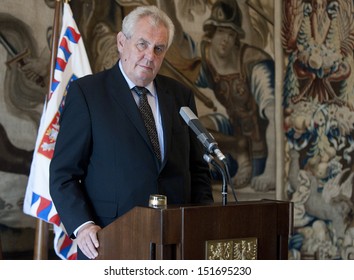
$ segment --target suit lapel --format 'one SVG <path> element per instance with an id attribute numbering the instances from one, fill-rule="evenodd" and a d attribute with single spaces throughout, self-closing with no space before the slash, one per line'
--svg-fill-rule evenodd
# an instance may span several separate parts
<path id="1" fill-rule="evenodd" d="M 144 123 L 130 89 L 119 68 L 117 63 L 110 71 L 109 77 L 107 82 L 108 84 L 107 88 L 108 92 L 119 106 L 125 113 L 147 143 L 152 153 L 153 153 L 153 148 L 145 128 Z M 173 104 L 173 96 L 168 91 L 167 87 L 160 83 L 158 76 L 156 77 L 155 84 L 157 91 L 159 105 L 163 130 L 164 136 L 164 149 L 165 159 L 160 168 L 164 166 L 171 143 L 172 127 L 172 120 L 171 113 L 174 109 Z M 157 158 L 156 163 L 158 164 Z"/>
<path id="2" fill-rule="evenodd" d="M 160 110 L 162 124 L 164 136 L 164 149 L 165 159 L 163 163 L 162 162 L 162 167 L 163 167 L 165 163 L 168 156 L 168 151 L 170 150 L 172 130 L 172 120 L 171 113 L 174 109 L 173 104 L 173 98 L 171 94 L 169 94 L 168 89 L 165 87 L 160 83 L 159 82 L 159 78 L 157 77 L 155 81 L 155 85 L 157 90 L 159 106 Z"/>
<path id="3" fill-rule="evenodd" d="M 149 146 L 152 153 L 153 151 L 152 146 L 149 138 L 147 134 L 146 129 L 139 110 L 133 97 L 131 91 L 120 70 L 117 63 L 110 71 L 111 72 L 107 81 L 108 85 L 107 87 L 108 93 L 117 104 L 120 108 L 126 114 L 133 124 L 137 129 L 140 135 L 142 136 Z"/>

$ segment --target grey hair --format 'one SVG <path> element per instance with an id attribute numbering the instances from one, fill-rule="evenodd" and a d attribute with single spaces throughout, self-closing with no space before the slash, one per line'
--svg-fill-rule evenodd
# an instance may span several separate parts
<path id="1" fill-rule="evenodd" d="M 155 26 L 162 24 L 168 29 L 169 38 L 168 43 L 167 49 L 171 46 L 173 39 L 175 31 L 175 27 L 172 21 L 165 12 L 152 5 L 153 6 L 140 6 L 136 8 L 132 11 L 123 19 L 122 26 L 122 32 L 127 38 L 131 38 L 135 30 L 136 25 L 139 20 L 144 17 L 150 17 L 151 23 Z"/>

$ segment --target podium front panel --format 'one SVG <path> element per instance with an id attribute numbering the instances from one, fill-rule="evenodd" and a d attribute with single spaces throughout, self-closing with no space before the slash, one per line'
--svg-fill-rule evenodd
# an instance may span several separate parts
<path id="1" fill-rule="evenodd" d="M 265 201 L 266 202 L 254 204 L 255 203 L 235 204 L 226 206 L 210 207 L 191 207 L 183 208 L 182 239 L 182 259 L 192 259 L 194 260 L 207 259 L 287 259 L 287 242 L 289 234 L 289 218 L 290 212 L 288 203 L 284 204 L 279 202 Z"/>

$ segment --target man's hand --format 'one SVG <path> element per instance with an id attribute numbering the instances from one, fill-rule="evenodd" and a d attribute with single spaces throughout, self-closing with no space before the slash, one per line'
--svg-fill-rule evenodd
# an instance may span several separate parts
<path id="1" fill-rule="evenodd" d="M 98 253 L 97 249 L 99 246 L 98 238 L 97 237 L 97 232 L 102 228 L 94 224 L 87 224 L 82 227 L 79 231 L 76 238 L 77 242 L 78 245 L 80 249 L 89 259 L 93 259 L 97 257 Z"/>

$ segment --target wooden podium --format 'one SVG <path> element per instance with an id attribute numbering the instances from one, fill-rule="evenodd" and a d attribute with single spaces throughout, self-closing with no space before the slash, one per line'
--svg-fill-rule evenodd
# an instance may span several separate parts
<path id="1" fill-rule="evenodd" d="M 272 260 L 288 258 L 288 238 L 292 231 L 293 226 L 292 222 L 293 218 L 292 207 L 290 202 L 271 200 L 231 203 L 225 206 L 218 204 L 199 206 L 168 206 L 164 209 L 143 207 L 136 207 L 100 231 L 98 235 L 100 243 L 98 259 L 105 260 L 133 259 L 146 260 L 150 259 L 165 260 L 175 259 L 180 260 L 229 259 L 255 259 Z"/>

